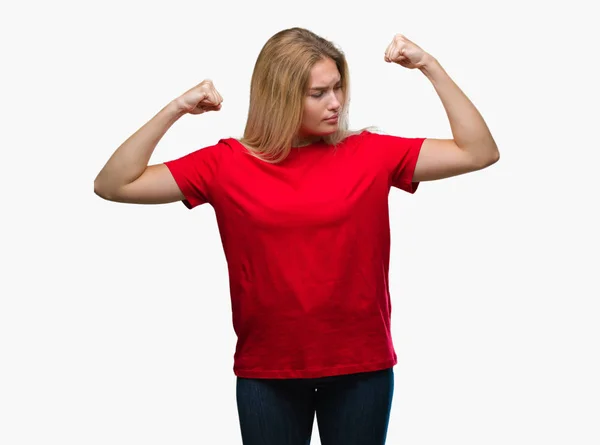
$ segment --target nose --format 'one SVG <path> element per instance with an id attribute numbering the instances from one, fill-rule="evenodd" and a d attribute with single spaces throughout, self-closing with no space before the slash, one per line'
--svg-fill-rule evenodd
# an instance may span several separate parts
<path id="1" fill-rule="evenodd" d="M 328 108 L 329 110 L 334 111 L 338 111 L 341 107 L 341 103 L 338 99 L 335 93 L 335 92 L 332 94 L 333 98 L 329 101 Z"/>

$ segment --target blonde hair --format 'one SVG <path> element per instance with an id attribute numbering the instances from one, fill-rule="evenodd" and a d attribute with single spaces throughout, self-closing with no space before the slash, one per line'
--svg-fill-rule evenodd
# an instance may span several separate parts
<path id="1" fill-rule="evenodd" d="M 285 159 L 291 151 L 293 142 L 301 126 L 305 97 L 312 67 L 321 60 L 329 58 L 334 61 L 340 74 L 343 96 L 342 108 L 339 113 L 337 132 L 323 136 L 325 142 L 334 146 L 352 134 L 359 134 L 367 128 L 356 131 L 348 130 L 349 84 L 349 75 L 347 62 L 344 53 L 331 42 L 306 29 L 295 27 L 280 31 L 274 35 L 265 43 L 256 61 L 251 81 L 249 111 L 243 137 L 238 140 L 249 149 L 251 154 L 269 163 L 278 163 Z"/>

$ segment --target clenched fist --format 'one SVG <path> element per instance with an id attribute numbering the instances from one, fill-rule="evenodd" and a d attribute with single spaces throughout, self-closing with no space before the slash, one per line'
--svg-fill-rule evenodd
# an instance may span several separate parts
<path id="1" fill-rule="evenodd" d="M 389 63 L 393 62 L 409 69 L 422 68 L 431 57 L 431 56 L 417 45 L 401 34 L 396 34 L 391 42 L 388 46 L 385 53 L 384 60 Z"/>
<path id="2" fill-rule="evenodd" d="M 214 86 L 211 80 L 204 80 L 199 84 L 192 88 L 180 96 L 175 101 L 180 108 L 187 113 L 197 115 L 209 111 L 218 111 L 221 109 L 222 97 Z"/>

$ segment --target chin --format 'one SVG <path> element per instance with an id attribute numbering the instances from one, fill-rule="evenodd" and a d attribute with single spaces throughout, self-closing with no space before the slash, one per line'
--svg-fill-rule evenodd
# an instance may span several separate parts
<path id="1" fill-rule="evenodd" d="M 318 134 L 322 136 L 331 134 L 335 133 L 338 129 L 339 128 L 337 124 L 334 125 L 330 124 L 326 124 L 319 130 Z"/>

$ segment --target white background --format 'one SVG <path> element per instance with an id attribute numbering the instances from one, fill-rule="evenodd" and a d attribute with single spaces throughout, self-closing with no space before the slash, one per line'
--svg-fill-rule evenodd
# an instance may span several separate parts
<path id="1" fill-rule="evenodd" d="M 119 204 L 102 200 L 93 193 L 93 180 L 115 149 L 172 99 L 209 77 L 225 99 L 221 112 L 181 118 L 159 143 L 150 163 L 163 162 L 243 132 L 248 106 L 250 79 L 257 55 L 268 38 L 281 29 L 301 25 L 335 42 L 346 52 L 351 74 L 351 128 L 375 125 L 392 135 L 452 138 L 446 114 L 429 80 L 420 72 L 383 62 L 384 51 L 395 34 L 401 32 L 435 57 L 481 111 L 500 149 L 501 161 L 486 170 L 422 185 L 415 196 L 393 189 L 390 195 L 393 245 L 390 271 L 393 337 L 399 361 L 387 443 L 408 445 L 449 444 L 600 444 L 600 308 L 598 220 L 598 34 L 596 17 L 583 1 L 556 3 L 524 1 L 349 2 L 336 1 L 168 2 L 24 2 L 1 7 L 0 29 L 2 45 L 1 277 L 0 284 L 0 444 L 9 445 L 241 444 L 232 367 L 235 344 L 225 260 L 212 207 L 206 205 L 189 212 L 181 203 L 153 206 Z M 320 444 L 316 422 L 312 444 Z"/>

